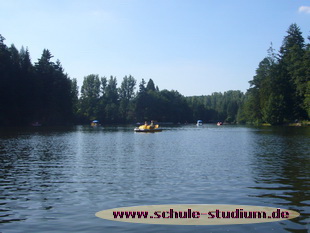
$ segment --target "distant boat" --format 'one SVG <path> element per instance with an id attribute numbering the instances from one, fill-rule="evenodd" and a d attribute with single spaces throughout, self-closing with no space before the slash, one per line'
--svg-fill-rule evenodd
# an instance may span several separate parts
<path id="1" fill-rule="evenodd" d="M 100 124 L 98 120 L 95 120 L 91 122 L 91 126 L 93 127 L 97 127 L 101 125 Z"/>
<path id="2" fill-rule="evenodd" d="M 145 124 L 135 128 L 134 129 L 135 132 L 146 132 L 144 133 L 151 132 L 160 132 L 162 131 L 161 127 L 160 129 L 158 124 L 154 125 L 153 122 L 153 120 L 149 126 L 146 121 Z"/>
<path id="3" fill-rule="evenodd" d="M 219 122 L 218 121 L 217 126 L 219 126 L 223 125 L 223 122 Z"/>
<path id="4" fill-rule="evenodd" d="M 198 120 L 196 124 L 198 126 L 202 126 L 203 123 L 202 120 Z"/>

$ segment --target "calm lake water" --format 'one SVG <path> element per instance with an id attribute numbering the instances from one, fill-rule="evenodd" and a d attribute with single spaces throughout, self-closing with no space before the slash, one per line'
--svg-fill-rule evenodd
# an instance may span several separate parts
<path id="1" fill-rule="evenodd" d="M 82 126 L 64 128 L 0 129 L 0 232 L 178 232 L 309 232 L 310 198 L 309 188 L 310 170 L 310 128 L 298 127 L 271 127 L 259 128 L 240 126 L 223 126 L 205 125 L 201 127 L 188 125 L 176 127 L 166 127 L 166 131 L 155 133 L 133 133 L 133 126 L 93 128 Z M 102 210 L 121 207 L 164 204 L 222 204 L 267 206 L 295 210 L 301 214 L 298 218 L 270 223 L 212 226 L 153 225 L 118 222 L 96 218 L 95 213 Z"/>

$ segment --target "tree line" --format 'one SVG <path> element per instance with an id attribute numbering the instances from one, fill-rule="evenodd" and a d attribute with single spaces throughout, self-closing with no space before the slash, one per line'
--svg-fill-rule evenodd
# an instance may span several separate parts
<path id="1" fill-rule="evenodd" d="M 14 45 L 7 47 L 4 43 L 4 37 L 0 35 L 0 125 L 5 126 L 28 125 L 34 122 L 43 122 L 48 125 L 58 125 L 69 124 L 74 117 L 73 112 L 75 103 L 72 88 L 76 82 L 70 79 L 63 69 L 59 61 L 53 62 L 51 60 L 52 56 L 48 49 L 44 49 L 41 57 L 34 65 L 31 63 L 29 51 L 22 47 L 19 52 Z"/>
<path id="2" fill-rule="evenodd" d="M 216 119 L 221 121 L 242 123 L 257 124 L 268 123 L 272 125 L 280 125 L 292 122 L 307 121 L 310 117 L 310 44 L 305 42 L 300 29 L 296 24 L 291 24 L 289 28 L 278 53 L 274 49 L 271 44 L 266 57 L 259 63 L 256 74 L 250 82 L 249 80 L 250 87 L 245 94 L 238 91 L 228 91 L 223 94 L 219 93 L 214 93 L 210 96 L 192 97 L 187 97 L 190 101 L 190 105 L 193 112 L 194 116 L 203 118 L 209 121 Z M 310 35 L 307 39 L 310 40 Z"/>
<path id="3" fill-rule="evenodd" d="M 87 124 L 93 120 L 98 120 L 105 124 L 118 123 L 130 123 L 154 120 L 161 122 L 184 123 L 196 122 L 199 118 L 205 122 L 252 123 L 268 123 L 276 125 L 299 120 L 308 120 L 310 115 L 310 44 L 306 44 L 299 27 L 293 23 L 289 28 L 278 54 L 271 46 L 267 55 L 259 64 L 253 80 L 249 81 L 250 87 L 245 94 L 240 91 L 231 90 L 223 93 L 214 93 L 210 95 L 185 97 L 176 90 L 160 90 L 150 78 L 147 83 L 143 78 L 138 85 L 137 80 L 131 75 L 125 76 L 119 86 L 116 77 L 112 76 L 108 78 L 93 74 L 84 77 L 82 86 L 79 91 L 76 79 L 72 79 L 65 73 L 59 60 L 55 62 L 51 61 L 53 57 L 49 50 L 44 49 L 41 57 L 36 63 L 32 64 L 28 49 L 21 48 L 19 52 L 12 44 L 9 48 L 4 42 L 5 38 L 0 35 L 0 125 L 29 125 L 36 121 L 46 125 Z"/>
<path id="4" fill-rule="evenodd" d="M 310 116 L 310 43 L 306 44 L 300 29 L 296 24 L 292 24 L 289 28 L 278 53 L 277 54 L 272 46 L 268 49 L 268 55 L 259 63 L 256 74 L 250 82 L 250 87 L 245 95 L 244 103 L 241 107 L 238 122 L 260 123 L 264 122 L 276 125 L 303 120 L 308 120 Z M 310 35 L 307 39 L 310 40 Z"/>
<path id="5" fill-rule="evenodd" d="M 200 119 L 206 122 L 226 121 L 231 123 L 236 122 L 238 111 L 244 97 L 243 93 L 239 91 L 230 91 L 223 93 L 214 93 L 210 96 L 192 97 L 185 97 L 175 90 L 160 90 L 150 78 L 147 83 L 143 78 L 138 86 L 138 90 L 135 90 L 137 81 L 134 77 L 130 75 L 123 78 L 120 87 L 117 87 L 117 81 L 116 77 L 110 76 L 110 78 L 102 77 L 98 75 L 92 74 L 85 77 L 83 83 L 81 90 L 81 95 L 79 100 L 76 114 L 77 122 L 87 123 L 91 120 L 97 120 L 107 123 L 124 123 L 141 122 L 155 120 L 160 122 L 183 123 L 187 123 L 194 122 Z"/>
<path id="6" fill-rule="evenodd" d="M 190 110 L 187 104 L 185 97 L 180 94 L 176 91 L 160 90 L 155 85 L 152 79 L 151 79 L 146 83 L 143 78 L 138 87 L 139 88 L 136 92 L 136 79 L 130 75 L 123 78 L 121 85 L 117 88 L 117 82 L 116 77 L 111 76 L 110 78 L 100 77 L 97 75 L 92 74 L 85 77 L 83 83 L 81 90 L 81 95 L 77 112 L 78 121 L 85 123 L 95 119 L 108 123 L 130 123 L 139 121 L 143 122 L 153 120 L 164 122 L 186 122 L 190 116 Z"/>

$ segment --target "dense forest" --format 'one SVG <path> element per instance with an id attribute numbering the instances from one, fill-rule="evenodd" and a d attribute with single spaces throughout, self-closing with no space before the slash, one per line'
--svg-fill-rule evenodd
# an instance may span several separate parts
<path id="1" fill-rule="evenodd" d="M 116 77 L 101 77 L 96 74 L 91 74 L 85 77 L 80 91 L 76 79 L 72 79 L 65 73 L 59 60 L 55 62 L 51 60 L 53 56 L 49 50 L 44 49 L 41 57 L 36 63 L 32 64 L 28 50 L 22 47 L 19 52 L 13 44 L 9 47 L 4 43 L 5 38 L 0 35 L 0 126 L 30 125 L 36 122 L 45 125 L 88 124 L 93 120 L 99 120 L 104 124 L 141 122 L 155 120 L 160 122 L 187 123 L 195 122 L 199 119 L 205 122 L 250 123 L 254 124 L 267 123 L 274 125 L 310 119 L 310 43 L 306 44 L 299 27 L 293 23 L 289 28 L 278 53 L 271 46 L 266 57 L 259 64 L 253 80 L 249 81 L 250 87 L 245 94 L 240 91 L 229 91 L 222 93 L 213 93 L 213 95 L 185 97 L 176 90 L 160 90 L 150 78 L 147 83 L 143 78 L 138 85 L 137 80 L 131 75 L 125 76 L 119 86 Z"/>
<path id="2" fill-rule="evenodd" d="M 68 124 L 74 117 L 75 97 L 72 95 L 76 94 L 72 89 L 77 82 L 72 81 L 64 71 L 59 61 L 51 62 L 52 55 L 48 50 L 44 49 L 41 58 L 33 65 L 31 62 L 28 49 L 21 48 L 19 52 L 14 45 L 7 47 L 4 43 L 4 37 L 0 36 L 0 125 L 8 126 L 23 125 L 27 125 L 33 122 L 41 122 L 48 125 L 55 125 Z"/>
<path id="3" fill-rule="evenodd" d="M 238 122 L 248 122 L 257 123 L 266 122 L 272 125 L 279 125 L 285 123 L 309 119 L 310 115 L 310 43 L 306 44 L 299 27 L 293 23 L 289 28 L 278 53 L 271 46 L 268 51 L 268 55 L 259 63 L 256 74 L 250 82 L 250 89 L 246 92 L 244 103 L 241 108 L 238 117 Z M 310 35 L 307 39 L 310 40 Z"/>

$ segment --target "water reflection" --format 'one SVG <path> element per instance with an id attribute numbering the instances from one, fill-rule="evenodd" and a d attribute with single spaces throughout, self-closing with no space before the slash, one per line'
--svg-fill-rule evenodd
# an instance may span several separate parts
<path id="1" fill-rule="evenodd" d="M 157 232 L 169 229 L 173 232 L 220 232 L 227 231 L 238 232 L 243 231 L 266 232 L 270 227 L 279 231 L 306 232 L 309 209 L 309 129 L 266 128 L 262 129 L 234 126 L 214 127 L 205 125 L 199 128 L 190 126 L 169 128 L 161 133 L 149 134 L 138 134 L 133 132 L 133 127 L 78 127 L 63 129 L 18 129 L 8 132 L 0 131 L 0 220 L 5 230 L 13 232 L 44 232 L 51 227 L 56 232 L 100 232 L 104 231 L 119 232 Z M 147 226 L 104 221 L 93 217 L 96 211 L 124 206 L 162 204 L 240 204 L 280 207 L 294 210 L 302 214 L 298 219 L 276 223 L 232 226 L 186 227 Z M 88 229 L 89 224 L 94 228 Z"/>
<path id="2" fill-rule="evenodd" d="M 255 143 L 253 143 L 254 152 L 253 161 L 254 174 L 256 186 L 252 186 L 251 188 L 259 191 L 255 196 L 260 198 L 264 198 L 266 203 L 280 207 L 294 210 L 301 213 L 300 217 L 290 220 L 292 224 L 284 228 L 290 232 L 308 232 L 310 204 L 309 202 L 310 196 L 309 188 L 310 166 L 310 153 L 309 148 L 310 140 L 309 129 L 279 128 L 269 128 L 256 132 Z"/>
<path id="3" fill-rule="evenodd" d="M 1 129 L 0 146 L 0 183 L 1 187 L 0 192 L 0 211 L 5 214 L 1 214 L 1 223 L 5 223 L 25 221 L 32 216 L 32 212 L 41 211 L 46 211 L 43 215 L 37 218 L 46 218 L 45 215 L 52 211 L 54 203 L 62 198 L 56 193 L 59 192 L 58 182 L 61 182 L 66 177 L 64 169 L 64 165 L 61 161 L 72 149 L 69 143 L 64 143 L 72 132 L 67 129 L 59 130 L 41 129 L 37 130 L 31 129 L 14 129 L 5 133 Z"/>

